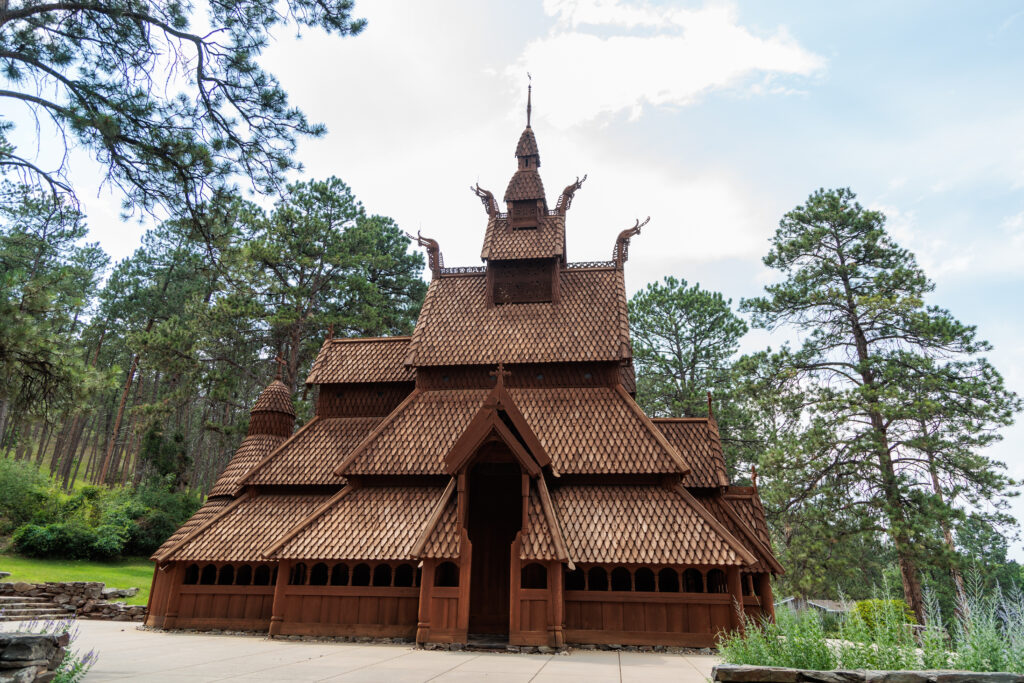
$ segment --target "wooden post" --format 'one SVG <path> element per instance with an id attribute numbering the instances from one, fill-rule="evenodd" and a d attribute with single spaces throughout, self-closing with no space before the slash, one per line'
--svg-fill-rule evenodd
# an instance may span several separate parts
<path id="1" fill-rule="evenodd" d="M 742 617 L 744 613 L 743 603 L 742 584 L 740 568 L 736 566 L 730 566 L 727 571 L 727 581 L 728 591 L 733 600 L 730 611 L 731 617 L 731 623 L 733 630 L 743 633 L 744 629 L 744 621 Z"/>
<path id="2" fill-rule="evenodd" d="M 756 580 L 756 589 L 757 594 L 760 598 L 762 611 L 773 623 L 776 618 L 774 606 L 773 592 L 771 584 L 771 575 L 768 573 L 758 574 Z"/>
<path id="3" fill-rule="evenodd" d="M 154 572 L 151 591 L 147 602 L 147 606 L 145 623 L 147 627 L 159 628 L 163 623 L 166 611 L 166 603 L 168 595 L 168 572 L 156 564 L 154 568 Z"/>
<path id="4" fill-rule="evenodd" d="M 185 564 L 181 562 L 175 562 L 171 570 L 167 588 L 168 593 L 167 610 L 163 625 L 164 629 L 171 629 L 175 628 L 178 617 L 181 593 L 181 588 L 183 583 Z"/>
<path id="5" fill-rule="evenodd" d="M 509 644 L 520 644 L 522 619 L 520 612 L 521 605 L 520 598 L 522 562 L 520 558 L 522 530 L 516 534 L 511 546 L 510 555 L 509 614 Z"/>
<path id="6" fill-rule="evenodd" d="M 422 566 L 417 628 L 415 640 L 417 644 L 423 644 L 429 639 L 430 627 L 430 611 L 431 593 L 434 582 L 434 572 L 437 560 L 431 559 L 425 559 Z"/>
<path id="7" fill-rule="evenodd" d="M 549 564 L 548 573 L 551 609 L 548 611 L 551 616 L 549 624 L 549 645 L 553 647 L 564 647 L 564 574 L 562 562 L 555 561 Z"/>
<path id="8" fill-rule="evenodd" d="M 272 612 L 269 630 L 269 635 L 272 637 L 280 634 L 282 629 L 287 598 L 286 592 L 289 581 L 289 577 L 292 563 L 289 561 L 281 561 L 278 565 L 278 571 L 272 607 Z"/>
<path id="9" fill-rule="evenodd" d="M 463 637 L 464 642 L 468 637 L 468 625 L 470 613 L 470 598 L 472 570 L 472 544 L 469 539 L 467 531 L 464 527 L 461 531 L 459 569 L 460 574 L 459 583 L 459 592 L 457 622 L 457 627 Z"/>

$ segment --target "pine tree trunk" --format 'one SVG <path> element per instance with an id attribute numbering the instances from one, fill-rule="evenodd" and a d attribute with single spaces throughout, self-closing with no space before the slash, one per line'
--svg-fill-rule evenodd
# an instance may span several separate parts
<path id="1" fill-rule="evenodd" d="M 73 488 L 78 478 L 80 467 L 86 456 L 90 434 L 98 420 L 98 416 L 94 416 L 92 421 L 84 428 L 85 436 L 82 440 L 82 445 L 80 453 L 75 463 L 74 469 L 71 477 L 70 486 L 65 480 L 65 489 Z"/>
<path id="2" fill-rule="evenodd" d="M 139 361 L 139 355 L 135 354 L 132 359 L 127 378 L 121 397 L 120 402 L 112 431 L 109 438 L 106 450 L 106 454 L 97 479 L 98 483 L 105 483 L 107 476 L 124 413 L 129 394 L 132 386 Z M 151 325 L 147 327 L 147 332 Z"/>
<path id="3" fill-rule="evenodd" d="M 42 436 L 40 438 L 35 460 L 35 463 L 37 468 L 41 466 L 44 452 L 50 438 L 51 430 L 49 423 L 44 420 Z"/>

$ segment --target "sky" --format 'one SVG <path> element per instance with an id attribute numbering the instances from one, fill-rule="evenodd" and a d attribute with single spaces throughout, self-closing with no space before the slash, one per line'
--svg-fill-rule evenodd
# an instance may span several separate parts
<path id="1" fill-rule="evenodd" d="M 934 2 L 631 2 L 627 0 L 538 0 L 496 3 L 455 0 L 429 3 L 356 0 L 355 14 L 369 20 L 362 36 L 340 39 L 312 31 L 279 30 L 261 61 L 312 120 L 327 124 L 327 136 L 299 144 L 304 177 L 338 176 L 348 183 L 370 212 L 393 216 L 403 228 L 438 239 L 447 265 L 477 265 L 487 216 L 468 187 L 478 182 L 500 198 L 515 167 L 513 151 L 525 121 L 527 71 L 533 76 L 533 119 L 549 201 L 578 176 L 589 174 L 567 217 L 569 260 L 609 260 L 617 232 L 650 215 L 652 221 L 632 243 L 626 281 L 630 292 L 670 274 L 733 298 L 757 296 L 776 276 L 760 262 L 781 216 L 819 187 L 851 187 L 864 205 L 886 213 L 891 234 L 914 253 L 937 286 L 930 302 L 947 308 L 995 346 L 989 357 L 1014 391 L 1024 394 L 1024 7 L 1011 1 L 976 3 Z M 93 236 L 117 260 L 136 249 L 145 225 L 119 220 L 120 197 L 97 184 L 96 166 L 76 153 L 72 175 L 81 189 Z M 1023 424 L 1011 428 L 989 454 L 1007 463 L 1012 475 L 1024 481 Z M 753 332 L 744 343 L 750 351 L 770 341 L 765 333 Z M 1017 498 L 1013 511 L 1024 520 L 1024 500 Z M 1019 541 L 1013 555 L 1024 560 Z"/>

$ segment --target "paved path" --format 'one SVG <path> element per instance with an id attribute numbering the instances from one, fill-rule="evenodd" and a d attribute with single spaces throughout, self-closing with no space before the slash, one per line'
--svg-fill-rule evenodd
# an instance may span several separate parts
<path id="1" fill-rule="evenodd" d="M 425 651 L 402 645 L 282 641 L 256 637 L 151 632 L 139 630 L 135 624 L 121 622 L 79 621 L 80 635 L 75 647 L 83 650 L 96 649 L 101 657 L 86 678 L 86 682 L 117 681 L 331 681 L 383 681 L 390 683 L 437 681 L 556 682 L 603 683 L 607 681 L 701 683 L 708 679 L 716 658 L 711 656 L 574 650 L 568 655 L 535 655 L 465 652 Z"/>

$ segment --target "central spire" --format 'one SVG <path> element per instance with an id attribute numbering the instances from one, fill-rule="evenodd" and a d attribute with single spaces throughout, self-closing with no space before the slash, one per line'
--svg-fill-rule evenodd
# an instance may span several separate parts
<path id="1" fill-rule="evenodd" d="M 528 92 L 527 115 L 527 128 L 530 128 L 531 124 L 532 102 L 532 77 L 529 72 L 527 73 L 529 82 L 528 85 Z"/>

